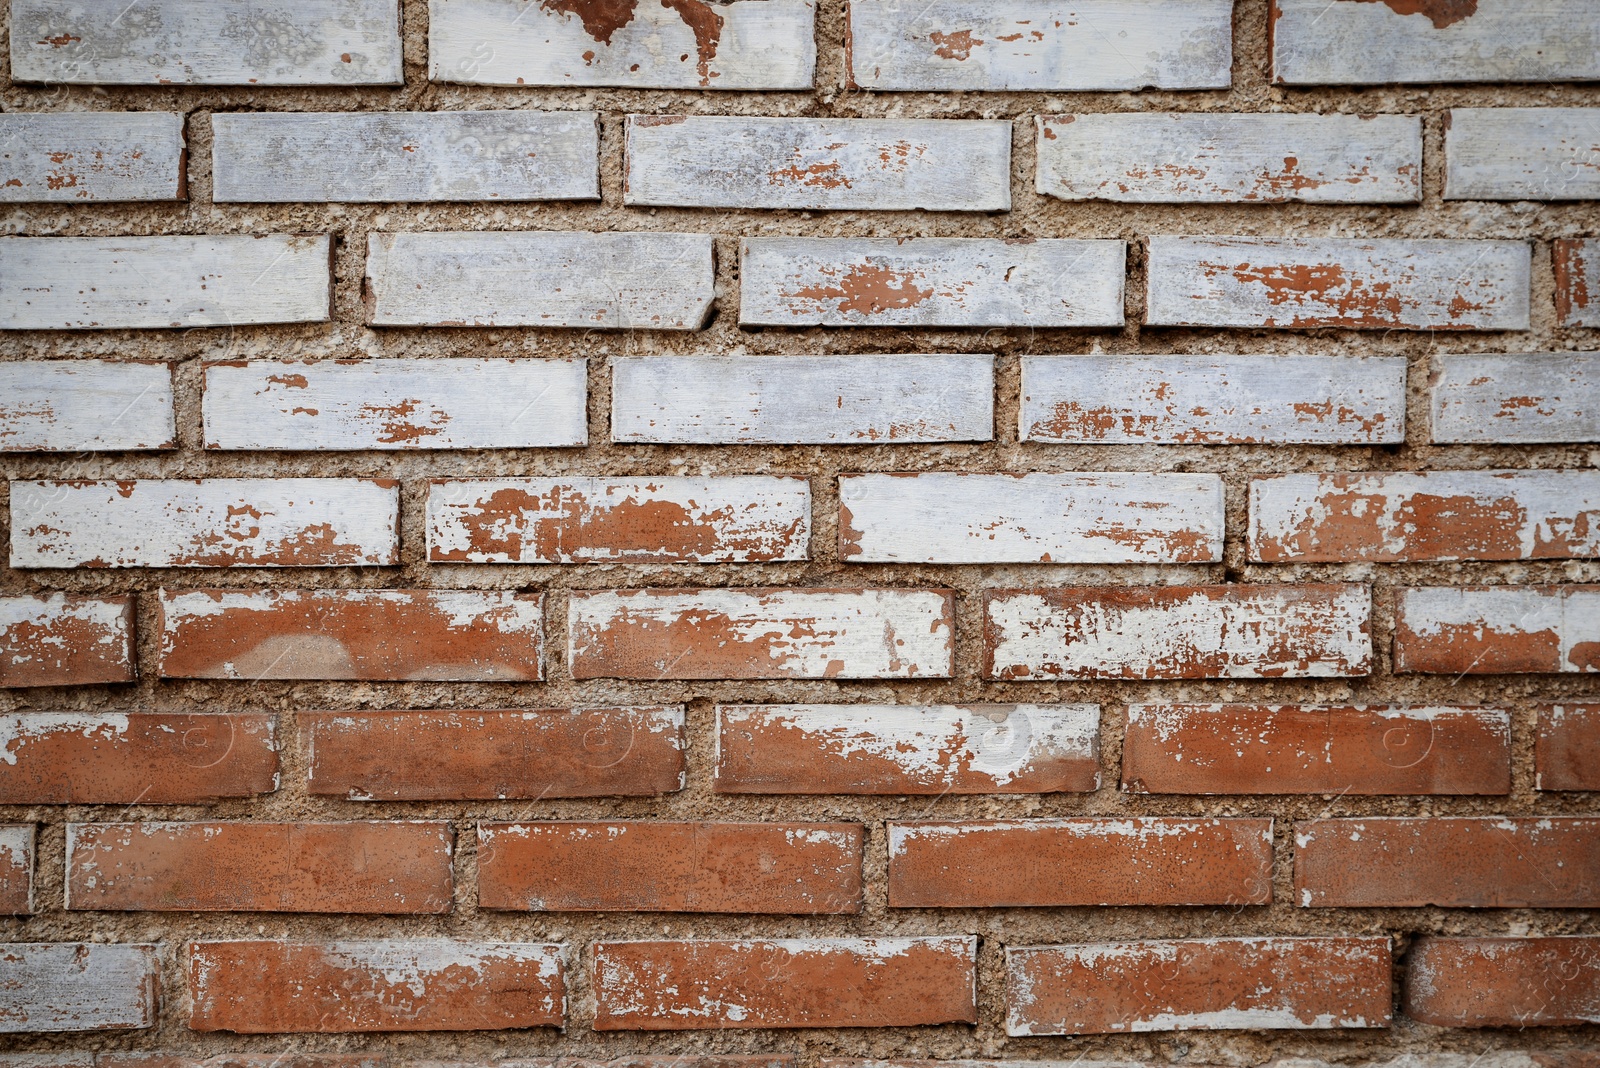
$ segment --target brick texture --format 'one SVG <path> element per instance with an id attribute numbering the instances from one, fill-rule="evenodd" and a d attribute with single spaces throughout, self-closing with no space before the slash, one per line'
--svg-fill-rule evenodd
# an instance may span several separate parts
<path id="1" fill-rule="evenodd" d="M 1408 1015 L 1422 1022 L 1447 1027 L 1520 1027 L 1600 1023 L 1600 940 L 1593 937 L 1476 938 L 1430 936 L 1420 939 L 1410 952 L 1402 1005 Z"/>
<path id="2" fill-rule="evenodd" d="M 1553 705 L 1539 709 L 1535 753 L 1535 782 L 1538 789 L 1556 791 L 1579 790 L 1587 791 L 1600 790 L 1600 705 L 1588 704 Z"/>

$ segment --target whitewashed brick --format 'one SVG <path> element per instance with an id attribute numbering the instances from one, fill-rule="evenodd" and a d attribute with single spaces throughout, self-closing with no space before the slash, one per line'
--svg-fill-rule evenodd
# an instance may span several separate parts
<path id="1" fill-rule="evenodd" d="M 707 234 L 552 232 L 498 232 L 378 233 L 369 235 L 366 287 L 372 325 L 491 326 L 533 326 L 617 330 L 696 330 L 708 319 L 714 293 L 713 240 Z"/>
<path id="2" fill-rule="evenodd" d="M 627 120 L 625 203 L 634 205 L 839 210 L 889 210 L 1004 211 L 1010 209 L 1010 121 L 918 119 L 831 119 L 632 115 Z"/>
<path id="3" fill-rule="evenodd" d="M 1589 328 L 1600 327 L 1600 238 L 1557 239 L 1553 244 L 1553 266 L 1557 318 L 1560 325 Z M 1591 287 L 1591 275 L 1596 280 Z"/>
<path id="4" fill-rule="evenodd" d="M 1200 563 L 1221 561 L 1224 527 L 1223 483 L 1217 475 L 1136 473 L 991 475 L 955 473 L 841 475 L 839 532 L 840 558 L 851 562 L 982 563 Z"/>
<path id="5" fill-rule="evenodd" d="M 1232 0 L 1080 0 L 1073 4 L 1035 0 L 849 0 L 846 43 L 850 78 L 857 87 L 879 90 L 925 90 L 1054 91 L 1227 88 L 1230 84 L 1232 57 Z"/>
<path id="6" fill-rule="evenodd" d="M 36 829 L 34 823 L 0 825 L 0 915 L 31 915 L 35 908 L 33 879 Z M 0 752 L 14 760 L 15 756 L 7 744 Z"/>
<path id="7" fill-rule="evenodd" d="M 1447 112 L 1445 200 L 1600 200 L 1600 108 L 1509 108 L 1453 109 Z"/>
<path id="8" fill-rule="evenodd" d="M 108 567 L 356 566 L 398 564 L 398 484 L 392 480 L 290 478 L 143 480 L 93 482 L 19 481 L 10 482 L 11 566 L 21 568 Z"/>
<path id="9" fill-rule="evenodd" d="M 132 682 L 136 677 L 134 641 L 134 596 L 95 597 L 53 593 L 42 595 L 0 596 L 0 687 L 11 688 Z"/>
<path id="10" fill-rule="evenodd" d="M 229 450 L 319 450 L 486 449 L 579 446 L 586 444 L 586 360 L 454 358 L 216 362 L 205 366 L 203 409 L 206 448 Z"/>
<path id="11" fill-rule="evenodd" d="M 1600 441 L 1600 353 L 1547 353 L 1508 355 L 1446 355 L 1434 357 L 1435 371 L 1431 389 L 1432 440 L 1437 443 L 1501 444 L 1586 443 Z"/>
<path id="12" fill-rule="evenodd" d="M 327 235 L 137 237 L 13 237 L 0 239 L 0 329 L 172 328 L 328 321 L 330 314 L 330 242 Z"/>
<path id="13" fill-rule="evenodd" d="M 1067 200 L 1098 200 L 1138 203 L 1270 203 L 1294 201 L 1313 203 L 1415 203 L 1421 200 L 1422 119 L 1403 115 L 1131 113 L 1087 113 L 1036 118 L 1038 135 L 1037 192 Z"/>
<path id="14" fill-rule="evenodd" d="M 342 113 L 214 113 L 213 200 L 220 202 L 365 202 L 596 200 L 600 197 L 598 167 L 599 127 L 595 112 L 494 111 Z"/>
<path id="15" fill-rule="evenodd" d="M 1526 242 L 1504 241 L 1151 236 L 1149 244 L 1147 324 L 1258 328 L 1437 329 L 1524 330 L 1529 329 L 1531 250 Z"/>
<path id="16" fill-rule="evenodd" d="M 753 325 L 810 326 L 1031 326 L 1044 327 L 1121 326 L 1126 245 L 1118 240 L 1005 240 L 964 238 L 783 238 L 744 238 L 741 249 L 741 324 Z"/>
<path id="17" fill-rule="evenodd" d="M 884 442 L 991 441 L 993 434 L 993 356 L 950 354 L 944 355 L 796 356 L 678 356 L 612 358 L 612 438 L 618 442 L 725 444 L 870 444 Z"/>
<path id="18" fill-rule="evenodd" d="M 0 1033 L 34 1033 L 145 1029 L 155 1025 L 158 973 L 157 946 L 144 944 L 16 943 L 0 945 Z"/>
<path id="19" fill-rule="evenodd" d="M 1485 587 L 1423 587 L 1398 590 L 1395 603 L 1394 668 L 1395 673 L 1478 674 L 1600 672 L 1600 585 L 1487 586 Z"/>
<path id="20" fill-rule="evenodd" d="M 0 362 L 0 451 L 102 451 L 168 449 L 175 448 L 174 399 L 171 363 L 145 361 L 60 360 Z"/>
<path id="21" fill-rule="evenodd" d="M 1073 356 L 1023 356 L 1019 438 L 1028 441 L 1128 444 L 1397 444 L 1404 441 L 1407 360 L 1403 357 L 1231 355 L 1214 356 Z"/>
<path id="22" fill-rule="evenodd" d="M 631 88 L 757 90 L 811 88 L 816 58 L 814 0 L 673 0 L 663 3 L 625 1 L 608 3 L 567 0 L 536 4 L 518 0 L 429 0 L 430 79 L 437 82 L 530 86 L 622 86 Z"/>
<path id="23" fill-rule="evenodd" d="M 27 114 L 11 113 L 0 115 L 0 202 L 52 202 L 177 200 L 184 195 L 185 179 L 182 172 L 185 148 L 182 114 L 163 112 L 68 112 Z"/>

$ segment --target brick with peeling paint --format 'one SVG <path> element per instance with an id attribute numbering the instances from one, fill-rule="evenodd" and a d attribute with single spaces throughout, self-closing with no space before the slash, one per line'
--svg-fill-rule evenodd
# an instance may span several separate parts
<path id="1" fill-rule="evenodd" d="M 1600 791 L 1600 704 L 1571 703 L 1539 707 L 1535 748 L 1535 789 L 1543 791 Z"/>
<path id="2" fill-rule="evenodd" d="M 0 597 L 0 688 L 76 685 L 131 682 L 136 678 L 133 596 L 97 597 L 55 593 Z"/>
<path id="3" fill-rule="evenodd" d="M 0 916 L 18 916 L 31 914 L 34 910 L 33 877 L 35 845 L 35 827 L 32 823 L 0 825 Z"/>
<path id="4" fill-rule="evenodd" d="M 1424 587 L 1397 591 L 1394 636 L 1394 670 L 1399 673 L 1468 674 L 1541 673 L 1600 672 L 1600 586 L 1552 586 Z"/>
<path id="5" fill-rule="evenodd" d="M 1436 443 L 1492 444 L 1585 443 L 1600 440 L 1600 353 L 1571 353 L 1510 354 L 1471 354 L 1435 356 L 1431 392 L 1431 440 Z"/>
<path id="6" fill-rule="evenodd" d="M 0 202 L 42 202 L 171 201 L 185 197 L 183 114 L 164 112 L 69 112 L 65 113 L 11 113 L 0 115 Z"/>
<path id="7" fill-rule="evenodd" d="M 887 442 L 992 441 L 993 434 L 994 358 L 988 354 L 832 356 L 828 355 L 613 357 L 611 436 L 616 442 L 723 444 L 871 444 Z"/>
<path id="8" fill-rule="evenodd" d="M 436 480 L 429 484 L 426 523 L 429 561 L 459 563 L 562 563 L 616 561 L 663 561 L 721 563 L 805 560 L 808 553 L 811 505 L 809 481 L 796 477 L 732 476 L 728 477 L 560 478 L 476 480 Z"/>
<path id="9" fill-rule="evenodd" d="M 155 1026 L 158 982 L 158 946 L 146 944 L 48 943 L 0 943 L 0 1033 L 36 1033 L 147 1029 Z"/>
<path id="10" fill-rule="evenodd" d="M 92 1068 L 388 1068 L 393 1063 L 383 1054 L 345 1054 L 311 1053 L 292 1050 L 269 1053 L 223 1053 L 210 1055 L 173 1053 L 107 1052 L 95 1055 Z"/>
<path id="11" fill-rule="evenodd" d="M 0 451 L 78 452 L 166 449 L 176 448 L 173 379 L 173 364 L 153 361 L 70 360 L 11 361 L 0 365 Z"/>
<path id="12" fill-rule="evenodd" d="M 746 325 L 978 327 L 993 326 L 1075 327 L 1123 325 L 1124 242 L 1115 240 L 940 238 L 776 238 L 744 238 L 740 244 L 741 323 Z"/>
<path id="13" fill-rule="evenodd" d="M 1403 115 L 1286 114 L 1086 113 L 1038 117 L 1036 191 L 1070 201 L 1093 200 L 1134 203 L 1417 203 L 1421 200 L 1422 119 Z"/>
<path id="14" fill-rule="evenodd" d="M 1600 200 L 1600 108 L 1520 108 L 1453 108 L 1446 114 L 1446 200 Z"/>
<path id="15" fill-rule="evenodd" d="M 1232 57 L 1232 4 L 1227 0 L 1082 0 L 1076 3 L 1040 3 L 1034 0 L 848 0 L 846 45 L 848 73 L 853 84 L 865 89 L 915 91 L 960 90 L 1014 91 L 1029 90 L 1057 91 L 1226 88 L 1230 85 Z"/>
<path id="16" fill-rule="evenodd" d="M 1424 1024 L 1458 1028 L 1567 1026 L 1600 1023 L 1600 939 L 1592 936 L 1519 937 L 1451 937 L 1424 935 L 1415 941 L 1407 954 L 1407 971 L 1401 1003 L 1404 1014 Z"/>
<path id="17" fill-rule="evenodd" d="M 1407 361 L 1404 357 L 1295 355 L 1085 356 L 1023 356 L 1020 440 L 1068 443 L 1135 444 L 1398 444 L 1404 441 Z"/>
<path id="18" fill-rule="evenodd" d="M 508 1068 L 798 1068 L 798 1060 L 793 1054 L 722 1055 L 694 1053 L 681 1053 L 669 1055 L 640 1055 L 588 1058 L 564 1054 L 552 1057 L 518 1057 L 513 1060 L 495 1062 Z M 430 1068 L 483 1068 L 477 1061 L 430 1061 L 422 1062 Z M 1545 1068 L 1537 1065 L 1517 1066 L 1508 1068 Z M 1588 1065 L 1575 1065 L 1571 1068 L 1593 1068 Z M 1558 1064 L 1546 1068 L 1563 1068 Z"/>
<path id="19" fill-rule="evenodd" d="M 1527 330 L 1530 324 L 1531 246 L 1519 241 L 1151 236 L 1149 244 L 1147 325 L 1298 329 L 1324 327 L 1352 329 Z"/>
<path id="20" fill-rule="evenodd" d="M 696 330 L 703 326 L 710 312 L 714 292 L 713 241 L 709 234 L 498 231 L 488 232 L 370 233 L 365 285 L 370 324 L 384 326 L 562 327 L 601 330 Z"/>
<path id="21" fill-rule="evenodd" d="M 1600 301 L 1591 296 L 1590 276 L 1600 278 L 1600 270 L 1594 270 L 1600 263 L 1600 239 L 1558 239 L 1553 244 L 1553 266 L 1557 317 L 1561 326 L 1593 328 L 1600 327 Z M 1600 290 L 1600 281 L 1595 287 Z"/>

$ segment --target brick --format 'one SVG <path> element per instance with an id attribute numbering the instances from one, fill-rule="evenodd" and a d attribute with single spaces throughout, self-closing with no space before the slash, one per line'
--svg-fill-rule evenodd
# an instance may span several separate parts
<path id="1" fill-rule="evenodd" d="M 875 90 L 1059 91 L 1228 88 L 1232 61 L 1231 4 L 1226 0 L 1164 0 L 1134 4 L 1113 0 L 1042 4 L 1025 0 L 930 0 L 908 5 L 896 0 L 850 0 L 847 6 L 846 64 L 852 85 Z"/>
<path id="2" fill-rule="evenodd" d="M 160 631 L 157 672 L 166 678 L 481 681 L 541 680 L 543 597 L 506 591 L 440 590 L 248 590 L 159 590 Z"/>
<path id="3" fill-rule="evenodd" d="M 984 598 L 985 631 L 984 676 L 993 679 L 1096 678 L 1149 679 L 1349 677 L 1367 675 L 1371 669 L 1370 592 L 1364 584 L 1264 585 L 1047 588 L 985 591 Z"/>
<path id="4" fill-rule="evenodd" d="M 1600 704 L 1564 704 L 1539 707 L 1535 745 L 1535 788 L 1544 791 L 1600 791 Z"/>
<path id="5" fill-rule="evenodd" d="M 1600 439 L 1600 353 L 1549 353 L 1509 355 L 1435 355 L 1431 394 L 1431 440 L 1436 443 L 1497 444 L 1582 443 Z"/>
<path id="6" fill-rule="evenodd" d="M 1600 1022 L 1600 939 L 1589 937 L 1454 937 L 1422 936 L 1411 946 L 1401 1008 L 1408 1016 L 1423 1023 L 1447 1027 L 1497 1027 L 1566 1026 Z"/>
<path id="7" fill-rule="evenodd" d="M 988 354 L 919 355 L 650 356 L 612 358 L 612 440 L 617 442 L 723 444 L 871 444 L 889 442 L 986 441 L 993 439 L 994 358 Z"/>
<path id="8" fill-rule="evenodd" d="M 840 794 L 923 795 L 1016 794 L 1095 791 L 1099 786 L 1099 706 L 1070 704 L 890 705 L 718 705 L 715 786 L 719 794 Z"/>
<path id="9" fill-rule="evenodd" d="M 210 362 L 205 365 L 203 408 L 206 449 L 301 451 L 488 449 L 579 446 L 587 444 L 586 401 L 587 360 L 453 358 Z"/>
<path id="10" fill-rule="evenodd" d="M 1600 79 L 1600 25 L 1588 0 L 1542 0 L 1536 6 L 1514 0 L 1475 0 L 1465 3 L 1439 0 L 1330 3 L 1326 0 L 1272 0 L 1272 78 L 1278 84 L 1318 85 L 1451 82 L 1538 82 Z"/>
<path id="11" fill-rule="evenodd" d="M 1450 908 L 1591 908 L 1600 902 L 1600 820 L 1576 818 L 1443 817 L 1299 820 L 1295 824 L 1295 902 L 1302 907 L 1418 907 L 1432 905 Z"/>
<path id="12" fill-rule="evenodd" d="M 289 478 L 219 479 L 10 482 L 11 567 L 19 568 L 238 567 L 324 567 L 399 564 L 399 488 L 395 480 Z"/>
<path id="13" fill-rule="evenodd" d="M 1066 443 L 1133 444 L 1306 444 L 1325 445 L 1400 444 L 1405 440 L 1406 364 L 1404 357 L 1366 356 L 1269 356 L 1265 355 L 1095 356 L 1022 356 L 1021 440 Z"/>
<path id="14" fill-rule="evenodd" d="M 1600 472 L 1524 471 L 1433 471 L 1373 473 L 1291 474 L 1250 481 L 1248 548 L 1251 561 L 1271 563 L 1307 562 L 1573 559 L 1600 555 Z"/>
<path id="15" fill-rule="evenodd" d="M 176 449 L 173 382 L 173 364 L 153 361 L 72 360 L 20 361 L 0 364 L 0 452 L 73 452 Z"/>
<path id="16" fill-rule="evenodd" d="M 1509 794 L 1511 785 L 1510 718 L 1506 711 L 1472 707 L 1416 707 L 1373 705 L 1132 704 L 1128 708 L 1123 748 L 1122 783 L 1129 792 L 1168 794 L 1333 794 L 1341 796 L 1425 794 Z"/>
<path id="17" fill-rule="evenodd" d="M 1553 244 L 1553 265 L 1557 318 L 1561 326 L 1594 328 L 1600 326 L 1600 302 L 1591 303 L 1589 276 L 1596 260 L 1600 258 L 1600 239 L 1558 239 Z"/>
<path id="18" fill-rule="evenodd" d="M 861 912 L 864 828 L 858 823 L 734 823 L 641 821 L 484 823 L 479 823 L 478 906 L 490 910 L 812 914 L 853 914 Z"/>
<path id="19" fill-rule="evenodd" d="M 279 759 L 273 714 L 256 712 L 203 713 L 127 712 L 18 712 L 0 713 L 0 804 L 184 804 L 269 793 L 278 788 Z"/>
<path id="20" fill-rule="evenodd" d="M 70 3 L 63 0 L 16 0 L 11 11 L 11 76 L 20 82 L 147 85 L 401 85 L 403 78 L 398 4 L 393 0 L 341 0 L 311 8 L 295 0 L 251 0 L 223 5 L 204 0 L 143 0 L 138 18 L 130 18 L 122 5 L 104 0 Z"/>
<path id="21" fill-rule="evenodd" d="M 435 563 L 574 563 L 607 561 L 724 563 L 805 560 L 809 552 L 811 506 L 809 481 L 799 477 L 732 476 L 728 477 L 559 478 L 432 481 L 427 500 L 428 559 Z"/>
<path id="22" fill-rule="evenodd" d="M 839 479 L 839 556 L 846 562 L 988 563 L 1202 563 L 1222 560 L 1224 508 L 1222 480 L 1216 475 L 1122 473 L 990 475 L 959 473 L 841 475 Z"/>
<path id="23" fill-rule="evenodd" d="M 484 111 L 351 113 L 213 113 L 213 200 L 217 202 L 388 202 L 599 200 L 598 115 L 592 112 Z"/>
<path id="24" fill-rule="evenodd" d="M 1196 1030 L 1382 1028 L 1391 1024 L 1391 956 L 1388 938 L 1216 938 L 1007 948 L 1006 955 L 1007 1035 L 1024 1036 Z"/>
<path id="25" fill-rule="evenodd" d="M 910 1026 L 976 1022 L 976 938 L 958 937 L 802 939 L 751 941 L 682 941 L 600 942 L 595 946 L 592 979 L 596 1000 L 596 1031 Z"/>
<path id="26" fill-rule="evenodd" d="M 0 825 L 0 916 L 24 916 L 34 912 L 33 875 L 35 848 L 35 825 L 31 824 Z"/>
<path id="27" fill-rule="evenodd" d="M 1393 645 L 1395 673 L 1474 674 L 1600 672 L 1600 586 L 1565 586 L 1433 587 L 1402 589 L 1397 592 Z"/>
<path id="28" fill-rule="evenodd" d="M 1360 1062 L 1367 1068 L 1475 1068 L 1549 1068 L 1595 1068 L 1596 1055 L 1583 1050 L 1567 1049 L 1556 1051 L 1505 1051 L 1487 1050 L 1482 1053 L 1446 1053 L 1410 1052 L 1388 1059 L 1373 1059 Z M 818 1060 L 819 1068 L 941 1068 L 1012 1068 L 1020 1062 L 993 1060 L 966 1060 L 944 1061 L 896 1059 L 892 1060 L 867 1060 L 825 1057 Z M 1314 1057 L 1284 1056 L 1264 1062 L 1274 1068 L 1336 1068 L 1332 1062 Z M 1088 1068 L 1127 1068 L 1142 1062 L 1085 1060 L 1077 1062 Z M 1055 1066 L 1064 1062 L 1044 1062 Z"/>
<path id="29" fill-rule="evenodd" d="M 1145 323 L 1150 325 L 1298 329 L 1326 327 L 1383 330 L 1528 330 L 1530 323 L 1531 250 L 1527 242 L 1442 240 L 1151 236 L 1148 257 L 1149 296 Z M 1356 5 L 1335 2 L 1334 9 Z"/>
<path id="30" fill-rule="evenodd" d="M 283 235 L 279 234 L 135 237 L 11 237 L 0 240 L 0 330 L 233 327 L 261 324 L 329 321 L 330 315 L 330 238 L 326 235 Z"/>
<path id="31" fill-rule="evenodd" d="M 815 0 L 729 0 L 712 5 L 701 0 L 674 0 L 660 5 L 629 0 L 613 4 L 568 0 L 534 6 L 502 0 L 429 0 L 429 55 L 431 81 L 473 84 L 548 86 L 618 86 L 639 89 L 811 89 L 817 52 L 814 38 Z"/>
<path id="32" fill-rule="evenodd" d="M 0 945 L 0 1033 L 34 1033 L 148 1029 L 155 1025 L 158 979 L 157 946 L 143 944 L 17 943 Z"/>
<path id="33" fill-rule="evenodd" d="M 711 1055 L 696 1053 L 681 1053 L 670 1055 L 636 1055 L 611 1058 L 586 1058 L 565 1054 L 553 1057 L 522 1057 L 494 1062 L 497 1068 L 798 1068 L 798 1060 L 794 1055 L 777 1053 L 750 1055 Z M 421 1061 L 418 1068 L 482 1068 L 478 1061 Z M 1573 1068 L 1593 1068 L 1588 1065 L 1578 1065 Z"/>
<path id="34" fill-rule="evenodd" d="M 370 233 L 364 293 L 372 326 L 561 327 L 597 330 L 696 330 L 706 324 L 714 294 L 713 242 L 708 234 L 496 231 L 492 232 Z"/>
<path id="35" fill-rule="evenodd" d="M 1419 117 L 1398 115 L 1294 114 L 1086 113 L 1038 117 L 1036 191 L 1068 201 L 1093 200 L 1133 203 L 1417 203 L 1421 201 L 1422 127 Z"/>
<path id="36" fill-rule="evenodd" d="M 447 822 L 375 821 L 335 823 L 70 823 L 67 829 L 66 907 L 70 910 L 280 912 L 379 914 L 444 913 L 451 909 L 453 834 Z"/>
<path id="37" fill-rule="evenodd" d="M 953 597 L 948 591 L 925 589 L 753 589 L 721 588 L 575 591 L 569 596 L 568 661 L 574 678 L 699 679 L 866 678 L 948 678 L 953 672 Z"/>
<path id="38" fill-rule="evenodd" d="M 822 238 L 778 237 L 742 239 L 740 270 L 740 324 L 788 326 L 1047 327 L 1122 326 L 1125 243 L 1113 240 L 938 238 Z"/>
<path id="39" fill-rule="evenodd" d="M 563 946 L 550 944 L 490 942 L 438 939 L 358 941 L 228 941 L 191 943 L 187 979 L 191 1001 L 189 1028 L 196 1031 L 230 1031 L 242 1034 L 501 1030 L 562 1026 L 565 1006 Z"/>
<path id="40" fill-rule="evenodd" d="M 888 905 L 892 908 L 961 908 L 1091 906 L 1245 905 L 1268 904 L 1272 899 L 1272 820 L 1255 819 L 1084 818 L 943 823 L 889 823 Z"/>
<path id="41" fill-rule="evenodd" d="M 130 682 L 135 679 L 133 596 L 96 597 L 54 593 L 43 595 L 0 596 L 0 688 L 77 685 Z"/>
<path id="42" fill-rule="evenodd" d="M 507 711 L 387 711 L 299 712 L 308 790 L 313 795 L 380 801 L 520 799 L 614 796 L 650 796 L 677 791 L 684 786 L 685 766 L 682 707 Z"/>
<path id="43" fill-rule="evenodd" d="M 70 112 L 0 115 L 0 202 L 171 201 L 185 198 L 183 114 L 166 112 Z"/>
<path id="44" fill-rule="evenodd" d="M 1596 125 L 1600 108 L 1502 108 L 1453 108 L 1446 113 L 1446 183 L 1444 197 L 1448 200 L 1583 200 L 1600 198 L 1600 176 L 1589 164 L 1600 151 L 1600 132 Z"/>
<path id="45" fill-rule="evenodd" d="M 383 1054 L 320 1054 L 288 1050 L 274 1053 L 224 1053 L 209 1055 L 198 1055 L 169 1053 L 107 1052 L 94 1055 L 94 1068 L 387 1068 L 391 1063 Z"/>
<path id="46" fill-rule="evenodd" d="M 1010 211 L 1011 122 L 1004 120 L 882 119 L 823 119 L 728 116 L 629 115 L 626 122 L 625 204 L 760 209 Z"/>

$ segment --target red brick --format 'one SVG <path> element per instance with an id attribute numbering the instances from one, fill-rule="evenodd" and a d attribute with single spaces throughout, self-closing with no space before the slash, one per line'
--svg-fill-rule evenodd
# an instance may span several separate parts
<path id="1" fill-rule="evenodd" d="M 100 1053 L 94 1056 L 94 1068 L 386 1068 L 390 1062 L 384 1054 L 355 1054 L 307 1053 L 291 1051 L 278 1051 L 270 1053 L 224 1053 L 208 1055 L 200 1054 L 117 1052 Z"/>
<path id="2" fill-rule="evenodd" d="M 1427 587 L 1399 590 L 1396 599 L 1393 656 L 1396 673 L 1475 674 L 1528 673 L 1579 673 L 1600 671 L 1600 585 Z"/>
<path id="3" fill-rule="evenodd" d="M 860 912 L 862 896 L 861 870 L 864 829 L 858 824 L 743 823 L 612 821 L 572 822 L 479 823 L 478 902 L 483 909 L 523 909 L 537 911 L 633 911 L 804 914 Z"/>
<path id="4" fill-rule="evenodd" d="M 1268 819 L 1083 818 L 1056 820 L 889 824 L 888 905 L 894 908 L 1040 906 L 1262 904 L 1272 901 L 1272 821 Z"/>
<path id="5" fill-rule="evenodd" d="M 1536 789 L 1552 791 L 1600 791 L 1600 704 L 1567 704 L 1539 708 L 1535 752 Z"/>
<path id="6" fill-rule="evenodd" d="M 797 1058 L 790 1054 L 730 1055 L 709 1055 L 684 1053 L 671 1055 L 638 1055 L 609 1058 L 587 1058 L 564 1055 L 553 1057 L 525 1057 L 493 1062 L 496 1068 L 798 1068 Z M 466 1061 L 436 1061 L 414 1062 L 418 1068 L 485 1068 L 482 1060 Z M 1590 1064 L 1572 1068 L 1596 1068 Z M 6 1068 L 1 1061 L 0 1068 Z"/>
<path id="7" fill-rule="evenodd" d="M 29 595 L 0 597 L 0 687 L 12 688 L 132 682 L 136 679 L 133 596 L 91 597 L 56 593 L 38 596 Z"/>
<path id="8" fill-rule="evenodd" d="M 1449 1027 L 1501 1027 L 1562 1026 L 1600 1022 L 1600 937 L 1504 937 L 1464 938 L 1424 936 L 1410 950 L 1402 1003 L 1405 1014 L 1424 1023 Z"/>
<path id="9" fill-rule="evenodd" d="M 0 825 L 0 915 L 28 915 L 34 911 L 33 890 L 33 875 L 35 844 L 35 826 L 31 824 Z"/>
<path id="10" fill-rule="evenodd" d="M 1591 327 L 1600 326 L 1599 280 L 1592 282 L 1589 276 L 1600 256 L 1600 240 L 1592 239 L 1558 239 L 1553 244 L 1553 264 L 1557 318 L 1562 326 Z"/>
<path id="11" fill-rule="evenodd" d="M 158 823 L 68 824 L 67 908 L 84 910 L 328 912 L 339 913 L 445 913 L 451 908 L 453 834 L 447 822 L 377 821 L 340 823 Z"/>

